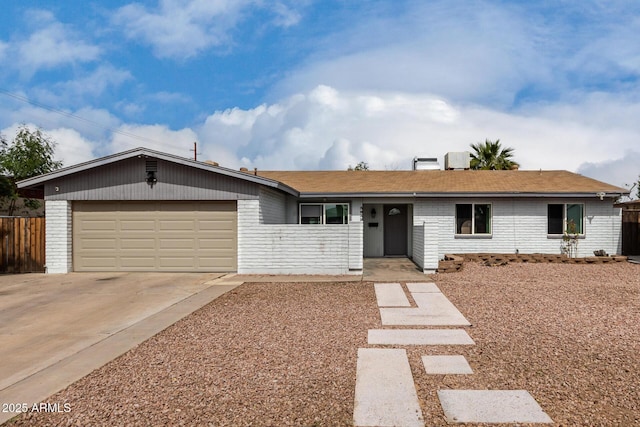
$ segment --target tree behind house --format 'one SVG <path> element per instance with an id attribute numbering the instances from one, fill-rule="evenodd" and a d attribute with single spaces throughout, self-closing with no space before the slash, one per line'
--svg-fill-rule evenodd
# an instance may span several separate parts
<path id="1" fill-rule="evenodd" d="M 500 143 L 500 140 L 493 141 L 486 139 L 484 143 L 470 144 L 470 145 L 474 152 L 471 155 L 471 160 L 470 165 L 471 169 L 480 170 L 508 170 L 519 167 L 519 163 L 512 160 L 514 148 L 509 147 L 503 148 Z"/>
<path id="2" fill-rule="evenodd" d="M 347 170 L 353 171 L 351 170 L 360 171 L 364 171 L 369 170 L 368 162 L 367 164 L 365 161 L 361 161 L 354 167 L 353 168 L 350 164 Z"/>
<path id="3" fill-rule="evenodd" d="M 33 131 L 23 124 L 18 130 L 16 135 L 10 145 L 2 138 L 0 142 L 0 172 L 3 176 L 0 182 L 0 197 L 9 202 L 8 215 L 13 215 L 16 209 L 16 203 L 19 197 L 15 182 L 59 169 L 62 165 L 62 161 L 55 161 L 53 156 L 56 143 L 39 129 Z M 25 207 L 36 210 L 40 205 L 37 200 L 25 199 Z"/>

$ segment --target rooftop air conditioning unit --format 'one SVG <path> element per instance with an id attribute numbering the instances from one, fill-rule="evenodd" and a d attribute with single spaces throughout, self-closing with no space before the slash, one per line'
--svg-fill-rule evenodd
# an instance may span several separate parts
<path id="1" fill-rule="evenodd" d="M 470 169 L 470 152 L 465 151 L 463 152 L 452 152 L 446 153 L 444 158 L 445 166 L 445 170 L 460 169 Z"/>
<path id="2" fill-rule="evenodd" d="M 414 157 L 413 162 L 413 170 L 439 170 L 440 168 L 437 158 L 422 158 Z"/>

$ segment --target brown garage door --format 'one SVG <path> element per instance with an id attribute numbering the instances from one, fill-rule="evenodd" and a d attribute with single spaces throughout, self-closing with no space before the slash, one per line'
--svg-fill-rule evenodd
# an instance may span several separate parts
<path id="1" fill-rule="evenodd" d="M 75 271 L 199 271 L 224 272 L 237 270 L 237 214 L 235 202 L 73 202 L 73 265 Z"/>

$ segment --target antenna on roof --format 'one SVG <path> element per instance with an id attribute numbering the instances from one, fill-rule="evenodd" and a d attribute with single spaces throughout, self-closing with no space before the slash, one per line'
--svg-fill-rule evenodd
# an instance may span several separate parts
<path id="1" fill-rule="evenodd" d="M 197 151 L 197 142 L 194 142 L 193 145 L 193 149 L 188 150 L 194 152 L 194 161 L 197 161 L 197 156 L 198 154 L 202 154 L 201 152 L 199 153 Z"/>

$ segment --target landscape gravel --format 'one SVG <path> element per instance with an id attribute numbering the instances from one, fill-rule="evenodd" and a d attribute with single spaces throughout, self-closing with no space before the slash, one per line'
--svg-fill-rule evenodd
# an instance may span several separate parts
<path id="1" fill-rule="evenodd" d="M 341 283 L 247 283 L 230 292 L 48 399 L 48 401 L 70 403 L 70 413 L 28 413 L 14 419 L 12 424 L 22 426 L 76 425 L 80 426 L 121 425 L 276 426 L 335 426 L 352 424 L 357 348 L 367 346 L 367 330 L 382 328 L 372 282 Z M 394 346 L 406 348 L 427 426 L 447 426 L 437 395 L 439 389 L 523 389 L 529 392 L 558 426 L 640 426 L 640 266 L 626 263 L 599 265 L 524 264 L 490 267 L 468 262 L 461 273 L 432 276 L 440 288 L 473 325 L 464 328 L 477 344 L 472 346 Z M 464 355 L 475 373 L 471 375 L 426 375 L 420 356 L 441 354 Z"/>

